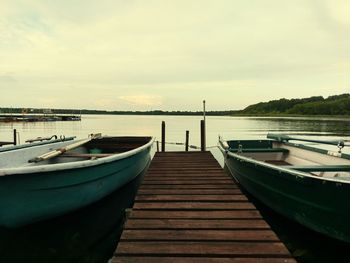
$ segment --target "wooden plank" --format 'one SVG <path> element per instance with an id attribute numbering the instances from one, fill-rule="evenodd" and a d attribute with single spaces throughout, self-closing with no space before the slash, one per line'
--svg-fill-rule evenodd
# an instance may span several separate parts
<path id="1" fill-rule="evenodd" d="M 231 201 L 232 205 L 235 205 L 234 201 L 248 201 L 247 197 L 242 194 L 228 195 L 183 195 L 170 194 L 168 195 L 138 195 L 135 200 L 138 201 L 186 201 L 190 202 L 195 201 Z"/>
<path id="2" fill-rule="evenodd" d="M 146 185 L 141 185 L 139 189 L 141 190 L 142 189 L 238 189 L 238 187 L 237 185 L 232 183 L 232 184 L 221 185 L 205 184 L 185 185 L 174 185 L 164 184 L 162 185 L 158 184 L 154 185 L 150 184 Z"/>
<path id="3" fill-rule="evenodd" d="M 199 163 L 204 160 L 205 161 L 216 163 L 218 163 L 216 159 L 211 156 L 194 156 L 188 155 L 186 156 L 180 156 L 170 157 L 154 156 L 157 158 L 154 158 L 154 163 L 174 162 L 184 162 L 188 163 L 190 162 Z"/>
<path id="4" fill-rule="evenodd" d="M 202 159 L 204 158 L 198 159 L 180 158 L 178 159 L 174 159 L 168 160 L 166 159 L 154 161 L 153 160 L 152 165 L 156 166 L 160 166 L 164 165 L 164 166 L 168 167 L 172 165 L 179 165 L 184 164 L 191 165 L 189 164 L 195 165 L 201 167 L 208 165 L 215 166 L 219 165 L 218 164 L 217 162 L 210 159 Z"/>
<path id="5" fill-rule="evenodd" d="M 201 169 L 197 167 L 193 167 L 193 166 L 191 167 L 182 167 L 172 168 L 171 167 L 171 171 L 175 172 L 179 172 L 188 171 L 186 172 L 193 171 L 200 171 L 205 172 L 207 171 L 212 172 L 210 171 L 218 172 L 222 171 L 221 168 L 217 167 L 218 166 L 212 167 L 205 167 Z M 149 171 L 149 172 L 153 172 L 155 171 L 159 172 L 168 171 L 170 170 L 168 167 L 156 167 L 150 166 Z"/>
<path id="6" fill-rule="evenodd" d="M 262 219 L 247 220 L 231 219 L 221 219 L 211 220 L 200 218 L 202 219 L 133 219 L 131 218 L 127 220 L 124 228 L 127 229 L 270 229 L 270 226 Z"/>
<path id="7" fill-rule="evenodd" d="M 182 169 L 183 172 L 188 174 L 191 173 L 208 173 L 208 171 L 205 169 L 196 167 L 195 169 Z M 164 167 L 161 169 L 152 168 L 155 167 L 151 164 L 152 165 L 148 168 L 153 170 L 147 170 L 151 173 L 171 172 L 175 172 L 171 170 L 173 169 L 169 169 L 165 167 Z M 209 172 L 211 173 L 225 173 L 219 165 L 217 165 L 211 169 L 210 170 Z"/>
<path id="8" fill-rule="evenodd" d="M 177 230 L 124 230 L 120 240 L 123 241 L 137 241 L 142 240 L 165 241 L 172 241 L 170 240 L 179 241 L 233 241 L 279 241 L 278 237 L 270 230 L 181 230 L 175 229 Z"/>
<path id="9" fill-rule="evenodd" d="M 208 165 L 217 167 L 218 163 L 217 162 L 210 159 L 203 159 L 199 160 L 197 159 L 193 160 L 183 159 L 174 159 L 169 161 L 169 160 L 164 159 L 163 161 L 156 161 L 152 162 L 152 166 L 162 166 L 171 167 L 172 165 L 176 166 L 181 166 L 181 164 L 192 165 L 193 165 L 201 167 Z"/>
<path id="10" fill-rule="evenodd" d="M 204 176 L 200 177 L 193 177 L 189 176 L 187 177 L 177 176 L 167 177 L 161 176 L 157 176 L 155 177 L 146 177 L 144 178 L 144 182 L 159 181 L 176 181 L 181 180 L 192 181 L 199 180 L 214 181 L 214 183 L 218 180 L 225 180 L 229 179 L 231 180 L 233 179 L 226 177 L 228 176 L 207 177 Z"/>
<path id="11" fill-rule="evenodd" d="M 198 166 L 212 165 L 213 167 L 214 165 L 218 166 L 218 163 L 214 160 L 206 158 L 200 158 L 196 159 L 190 158 L 173 158 L 171 159 L 158 159 L 153 162 L 152 161 L 152 165 L 156 165 L 155 166 L 167 164 L 171 165 L 188 164 L 188 165 L 191 164 Z"/>
<path id="12" fill-rule="evenodd" d="M 233 202 L 235 203 L 229 202 L 195 202 L 190 202 L 136 202 L 134 205 L 134 209 L 155 210 L 153 209 L 170 210 L 185 210 L 183 211 L 191 210 L 195 211 L 196 210 L 256 210 L 255 206 L 249 202 Z"/>
<path id="13" fill-rule="evenodd" d="M 205 172 L 206 170 L 209 171 L 218 172 L 223 169 L 217 164 L 213 164 L 205 165 L 198 163 L 199 164 L 193 163 L 189 163 L 179 162 L 178 164 L 166 165 L 162 164 L 156 165 L 151 164 L 149 168 L 151 172 L 169 171 L 173 170 L 180 171 L 195 171 L 200 171 Z"/>
<path id="14" fill-rule="evenodd" d="M 129 218 L 169 218 L 176 218 L 199 219 L 205 218 L 210 219 L 258 219 L 262 218 L 259 212 L 255 210 L 239 210 L 233 211 L 235 210 L 224 211 L 220 210 L 198 211 L 161 211 L 163 210 L 155 211 L 151 210 L 151 211 L 134 210 L 130 212 Z"/>
<path id="15" fill-rule="evenodd" d="M 227 258 L 223 257 L 212 257 L 208 258 L 202 257 L 171 257 L 167 256 L 157 257 L 145 257 L 140 256 L 138 257 L 134 256 L 130 257 L 120 256 L 122 257 L 113 258 L 112 263 L 296 263 L 295 259 L 282 257 L 276 258 L 266 258 L 246 257 L 242 258 L 236 257 Z"/>
<path id="16" fill-rule="evenodd" d="M 181 166 L 181 164 L 192 166 L 190 165 L 202 167 L 209 166 L 217 167 L 217 162 L 213 160 L 208 159 L 204 162 L 201 161 L 203 160 L 198 161 L 198 159 L 192 160 L 190 160 L 186 159 L 189 161 L 184 160 L 174 159 L 170 160 L 168 160 L 158 161 L 152 162 L 152 165 L 157 166 L 164 166 L 168 167 L 177 166 Z"/>
<path id="17" fill-rule="evenodd" d="M 108 154 L 100 153 L 93 153 L 95 154 L 89 153 L 79 153 L 69 152 L 65 152 L 63 155 L 62 153 L 60 157 L 64 157 L 81 158 L 94 158 L 92 157 L 99 158 L 108 157 L 119 153 L 116 152 L 114 153 L 106 153 Z"/>
<path id="18" fill-rule="evenodd" d="M 149 171 L 145 177 L 160 176 L 179 176 L 184 177 L 191 176 L 195 176 L 199 177 L 204 176 L 209 176 L 213 177 L 218 176 L 225 176 L 228 178 L 232 178 L 232 177 L 228 175 L 221 171 L 222 172 L 215 171 L 211 171 L 210 173 L 203 171 L 199 171 L 199 170 L 191 172 L 183 171 L 185 172 L 178 173 L 180 172 L 175 172 L 170 170 L 166 171 L 155 171 L 157 170 L 150 172 Z"/>
<path id="19" fill-rule="evenodd" d="M 182 174 L 176 173 L 148 173 L 145 177 L 145 178 L 162 177 L 169 177 L 171 178 L 175 176 L 177 177 L 181 177 L 185 178 L 190 177 L 199 177 L 197 178 L 206 177 L 218 177 L 233 178 L 224 173 L 206 173 L 202 172 L 200 173 L 180 173 Z"/>
<path id="20" fill-rule="evenodd" d="M 14 143 L 15 142 L 10 142 L 0 141 L 0 147 L 4 145 L 13 145 Z"/>
<path id="21" fill-rule="evenodd" d="M 181 151 L 168 151 L 166 152 L 157 152 L 156 155 L 158 157 L 167 157 L 176 156 L 174 157 L 183 156 L 192 156 L 192 157 L 197 155 L 200 157 L 204 157 L 211 156 L 211 153 L 208 151 L 203 152 L 201 151 L 193 151 L 189 152 Z"/>
<path id="22" fill-rule="evenodd" d="M 188 160 L 189 159 L 193 159 L 197 160 L 199 158 L 214 160 L 216 160 L 212 155 L 211 153 L 205 154 L 201 153 L 203 152 L 198 152 L 192 151 L 184 155 L 182 152 L 175 152 L 172 154 L 168 152 L 166 152 L 166 154 L 161 153 L 160 155 L 158 152 L 155 154 L 156 160 L 160 160 L 164 159 L 168 160 L 171 159 L 175 159 L 184 158 Z"/>
<path id="23" fill-rule="evenodd" d="M 212 194 L 221 195 L 233 195 L 242 194 L 242 192 L 238 189 L 148 189 L 142 188 L 138 190 L 138 195 L 165 195 L 169 194 L 170 195 L 174 194 L 181 195 L 185 195 L 190 194 L 197 195 L 201 194 L 202 195 L 214 195 Z"/>
<path id="24" fill-rule="evenodd" d="M 218 185 L 219 184 L 229 184 L 233 181 L 230 179 L 226 180 L 216 180 L 215 182 L 208 180 L 183 180 L 169 181 L 165 180 L 149 181 L 145 181 L 144 180 L 143 185 L 154 184 L 159 184 L 161 185 L 166 184 L 185 185 L 191 185 L 196 184 L 194 185 L 201 184 L 210 184 L 210 185 L 214 184 Z"/>
<path id="25" fill-rule="evenodd" d="M 212 256 L 243 256 L 247 255 L 264 256 L 289 256 L 289 252 L 282 243 L 278 242 L 162 242 L 148 241 L 146 242 L 120 242 L 117 249 L 117 254 L 122 255 L 160 255 L 205 256 L 209 257 Z"/>
<path id="26" fill-rule="evenodd" d="M 207 177 L 200 177 L 202 178 L 196 177 L 190 177 L 186 178 L 176 177 L 172 178 L 166 177 L 158 177 L 156 178 L 146 178 L 143 180 L 143 184 L 152 184 L 154 181 L 157 185 L 158 184 L 162 183 L 166 185 L 169 184 L 176 184 L 174 183 L 180 184 L 184 183 L 185 184 L 189 182 L 197 182 L 200 184 L 221 184 L 224 182 L 228 183 L 229 182 L 233 180 L 231 178 L 223 177 L 217 178 L 211 177 L 205 178 Z"/>

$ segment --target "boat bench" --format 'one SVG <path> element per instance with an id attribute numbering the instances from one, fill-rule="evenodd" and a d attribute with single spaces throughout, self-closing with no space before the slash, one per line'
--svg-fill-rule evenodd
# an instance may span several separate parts
<path id="1" fill-rule="evenodd" d="M 350 165 L 302 165 L 298 166 L 283 166 L 283 167 L 300 171 L 309 172 L 349 172 L 350 170 Z"/>
<path id="2" fill-rule="evenodd" d="M 252 152 L 263 153 L 267 152 L 276 153 L 282 152 L 280 153 L 288 153 L 289 151 L 288 149 L 280 148 L 246 148 L 245 150 L 243 147 L 241 151 L 244 153 L 254 153 Z M 238 152 L 238 149 L 228 149 L 232 152 Z"/>
<path id="3" fill-rule="evenodd" d="M 13 142 L 8 142 L 0 141 L 0 147 L 2 147 L 4 145 L 12 145 L 15 143 Z"/>
<path id="4" fill-rule="evenodd" d="M 67 152 L 62 154 L 58 157 L 65 157 L 82 158 L 99 158 L 108 157 L 114 154 L 118 154 L 116 153 L 71 153 Z"/>

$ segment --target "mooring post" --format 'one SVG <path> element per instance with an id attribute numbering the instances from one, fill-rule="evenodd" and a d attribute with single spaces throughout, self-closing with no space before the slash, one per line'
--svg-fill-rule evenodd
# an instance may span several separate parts
<path id="1" fill-rule="evenodd" d="M 15 128 L 13 131 L 13 144 L 16 145 L 17 145 L 17 132 Z"/>
<path id="2" fill-rule="evenodd" d="M 190 131 L 186 130 L 186 134 L 185 147 L 185 151 L 188 151 L 189 147 L 189 132 Z"/>
<path id="3" fill-rule="evenodd" d="M 159 152 L 159 141 L 157 139 L 156 143 L 157 147 L 157 152 Z"/>
<path id="4" fill-rule="evenodd" d="M 162 138 L 161 145 L 161 151 L 164 152 L 165 152 L 165 121 L 162 121 L 162 132 L 161 130 L 162 135 L 161 140 Z"/>
<path id="5" fill-rule="evenodd" d="M 200 129 L 201 135 L 200 133 L 201 143 L 201 151 L 205 151 L 205 122 L 206 121 L 202 120 L 200 122 Z"/>

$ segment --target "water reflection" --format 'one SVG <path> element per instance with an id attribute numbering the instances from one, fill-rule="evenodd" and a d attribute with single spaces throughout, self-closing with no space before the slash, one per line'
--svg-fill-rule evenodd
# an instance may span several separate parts
<path id="1" fill-rule="evenodd" d="M 246 191 L 245 193 L 254 204 L 271 227 L 286 246 L 298 263 L 311 263 L 316 262 L 320 263 L 339 262 L 348 262 L 348 260 L 343 260 L 348 258 L 348 253 L 350 249 L 350 244 L 334 239 L 313 231 L 275 212 L 247 193 Z"/>
<path id="2" fill-rule="evenodd" d="M 257 123 L 265 122 L 265 125 L 263 125 L 263 130 L 273 132 L 287 132 L 291 134 L 310 135 L 322 135 L 345 136 L 350 136 L 350 119 L 334 119 L 322 118 L 318 119 L 310 118 L 256 118 Z"/>
<path id="3" fill-rule="evenodd" d="M 2 141 L 12 140 L 12 129 L 16 128 L 20 135 L 21 142 L 34 137 L 47 136 L 55 134 L 59 135 L 63 134 L 69 136 L 73 135 L 79 138 L 86 138 L 88 134 L 100 132 L 109 135 L 150 135 L 161 139 L 161 122 L 165 120 L 166 126 L 166 139 L 170 142 L 185 142 L 185 130 L 190 130 L 190 144 L 199 146 L 200 142 L 200 124 L 201 116 L 154 116 L 100 115 L 82 115 L 82 122 L 16 123 L 0 123 L 0 137 Z M 256 137 L 265 137 L 268 132 L 283 132 L 291 134 L 322 136 L 350 136 L 350 118 L 337 118 L 275 117 L 241 117 L 219 116 L 207 116 L 207 145 L 213 145 L 217 143 L 217 139 L 219 134 L 228 139 L 239 137 L 243 138 Z"/>
<path id="4" fill-rule="evenodd" d="M 66 215 L 57 218 L 15 229 L 10 229 L 0 228 L 0 262 L 12 263 L 27 262 L 44 263 L 51 262 L 56 263 L 69 262 L 96 263 L 106 263 L 112 256 L 120 236 L 125 209 L 132 206 L 135 194 L 144 175 L 144 170 L 138 177 L 120 189 L 103 199 L 89 206 Z"/>

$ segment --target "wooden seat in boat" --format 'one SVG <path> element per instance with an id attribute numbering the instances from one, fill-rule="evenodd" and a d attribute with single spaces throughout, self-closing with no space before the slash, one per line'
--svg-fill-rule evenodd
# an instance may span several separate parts
<path id="1" fill-rule="evenodd" d="M 110 156 L 117 153 L 106 153 L 108 154 L 100 153 L 65 153 L 59 156 L 61 157 L 65 157 L 82 158 L 101 158 Z"/>
<path id="2" fill-rule="evenodd" d="M 261 153 L 268 152 L 266 153 L 273 152 L 277 152 L 288 153 L 289 151 L 288 149 L 280 148 L 242 148 L 240 151 L 244 153 L 244 152 L 248 153 L 255 152 Z M 238 149 L 230 149 L 231 152 L 238 152 Z"/>

